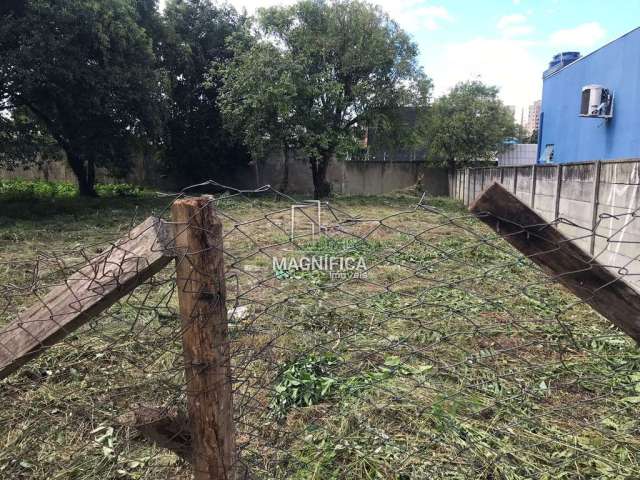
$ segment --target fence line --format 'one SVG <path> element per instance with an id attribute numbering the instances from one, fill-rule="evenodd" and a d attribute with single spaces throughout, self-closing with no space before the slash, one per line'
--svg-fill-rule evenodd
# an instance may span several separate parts
<path id="1" fill-rule="evenodd" d="M 572 237 L 555 232 L 562 222 L 546 223 L 498 186 L 472 213 L 440 198 L 398 196 L 396 200 L 304 204 L 269 187 L 242 192 L 207 181 L 225 194 L 188 199 L 188 190 L 118 241 L 78 246 L 67 251 L 25 252 L 25 258 L 0 257 L 0 349 L 14 356 L 22 354 L 11 333 L 18 330 L 35 343 L 27 349 L 31 359 L 1 381 L 0 392 L 0 478 L 154 479 L 164 478 L 208 480 L 318 478 L 365 479 L 378 478 L 634 478 L 640 467 L 637 416 L 640 359 L 634 340 L 640 338 L 638 295 L 625 287 L 632 275 L 621 264 L 614 275 L 573 246 L 591 232 L 581 228 Z M 106 294 L 111 301 L 72 331 L 58 313 L 77 317 Z M 509 182 L 509 175 L 486 170 L 473 180 L 473 193 L 497 176 Z M 526 197 L 527 175 L 514 172 L 513 187 Z M 56 342 L 37 337 L 45 326 L 61 329 Z M 516 218 L 506 221 L 505 209 L 490 213 L 495 204 L 511 206 Z M 615 217 L 626 225 L 637 223 L 636 211 Z M 43 317 L 32 318 L 28 305 L 40 305 Z M 68 278 L 79 271 L 82 288 Z M 45 295 L 52 287 L 65 294 Z M 620 308 L 607 311 L 614 298 Z"/>
<path id="2" fill-rule="evenodd" d="M 640 239 L 640 229 L 634 224 L 625 225 L 622 215 L 634 212 L 640 207 L 640 160 L 624 160 L 616 161 L 601 161 L 547 165 L 468 168 L 455 171 L 452 182 L 454 187 L 451 191 L 451 196 L 462 201 L 467 206 L 494 181 L 500 183 L 549 222 L 562 219 L 560 230 L 571 238 L 578 237 L 577 243 L 583 250 L 596 257 L 603 263 L 613 265 L 626 264 L 634 275 L 640 275 L 640 263 L 636 261 L 637 253 L 628 243 Z M 636 288 L 640 288 L 638 281 L 634 281 Z"/>

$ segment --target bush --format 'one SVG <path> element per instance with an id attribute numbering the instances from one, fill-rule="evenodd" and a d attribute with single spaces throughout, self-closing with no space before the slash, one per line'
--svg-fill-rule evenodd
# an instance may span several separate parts
<path id="1" fill-rule="evenodd" d="M 40 181 L 14 180 L 0 180 L 0 195 L 6 198 L 24 199 L 33 198 L 61 198 L 74 196 L 77 192 L 77 188 L 73 185 L 69 183 Z"/>
<path id="2" fill-rule="evenodd" d="M 76 186 L 70 183 L 62 182 L 50 182 L 42 180 L 0 180 L 0 197 L 7 199 L 14 199 L 18 200 L 22 199 L 45 198 L 70 198 L 78 195 L 78 190 Z M 142 195 L 147 192 L 141 187 L 130 184 L 96 184 L 96 190 L 99 195 L 105 197 L 129 197 Z"/>
<path id="3" fill-rule="evenodd" d="M 130 184 L 123 183 L 121 184 L 100 184 L 96 185 L 96 190 L 100 196 L 110 197 L 111 196 L 127 197 L 134 196 L 139 196 L 145 192 L 142 187 Z"/>

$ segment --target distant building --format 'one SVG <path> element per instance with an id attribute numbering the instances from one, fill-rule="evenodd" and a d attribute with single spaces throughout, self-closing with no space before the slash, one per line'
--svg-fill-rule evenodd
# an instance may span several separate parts
<path id="1" fill-rule="evenodd" d="M 566 52 L 555 56 L 548 69 L 543 76 L 543 91 L 539 129 L 540 133 L 537 157 L 539 163 L 558 163 L 629 158 L 640 158 L 640 27 L 581 58 L 577 52 Z"/>
<path id="2" fill-rule="evenodd" d="M 525 125 L 526 130 L 529 135 L 539 130 L 539 121 L 541 109 L 541 100 L 537 100 L 529 106 L 528 110 L 528 114 L 527 121 Z"/>

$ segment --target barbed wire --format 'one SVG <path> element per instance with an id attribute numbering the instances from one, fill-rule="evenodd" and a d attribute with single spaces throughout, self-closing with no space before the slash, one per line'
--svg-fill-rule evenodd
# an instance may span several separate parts
<path id="1" fill-rule="evenodd" d="M 640 470 L 637 406 L 640 401 L 640 355 L 634 341 L 560 284 L 576 271 L 552 273 L 538 265 L 536 255 L 523 255 L 508 242 L 515 235 L 531 233 L 533 225 L 521 225 L 510 232 L 490 229 L 482 220 L 486 213 L 469 213 L 453 200 L 405 195 L 372 199 L 338 199 L 327 202 L 301 202 L 268 186 L 253 190 L 238 190 L 209 180 L 170 196 L 152 219 L 131 218 L 118 240 L 93 242 L 41 252 L 27 249 L 19 260 L 0 253 L 0 372 L 17 361 L 0 385 L 0 479 L 189 478 L 194 474 L 193 420 L 188 401 L 196 382 L 184 368 L 205 374 L 210 365 L 185 365 L 184 338 L 197 316 L 185 320 L 178 301 L 181 286 L 202 294 L 192 282 L 211 271 L 194 260 L 199 254 L 222 254 L 226 291 L 205 300 L 214 305 L 224 299 L 227 343 L 212 347 L 228 353 L 233 406 L 233 478 L 465 479 L 570 478 L 635 478 Z M 205 251 L 179 251 L 176 240 L 192 225 L 171 218 L 172 206 L 190 196 L 209 192 L 198 211 L 213 208 L 222 225 L 222 247 L 210 243 Z M 616 242 L 613 234 L 592 260 L 604 259 L 617 283 L 634 278 L 636 255 L 606 256 Z M 637 220 L 637 210 L 614 216 L 626 229 Z M 567 223 L 561 218 L 534 227 L 539 231 Z M 593 234 L 594 230 L 579 228 L 571 243 Z M 544 253 L 562 253 L 563 244 L 553 244 Z M 590 298 L 599 296 L 609 283 L 597 285 Z M 199 228 L 203 237 L 213 236 L 215 228 Z"/>

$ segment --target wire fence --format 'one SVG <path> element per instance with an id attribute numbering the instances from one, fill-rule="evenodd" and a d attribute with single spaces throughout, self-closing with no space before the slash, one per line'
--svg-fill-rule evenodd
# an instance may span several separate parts
<path id="1" fill-rule="evenodd" d="M 471 213 L 454 201 L 426 196 L 302 203 L 269 187 L 243 192 L 207 182 L 167 199 L 167 206 L 152 219 L 131 221 L 130 233 L 120 240 L 36 253 L 25 261 L 2 258 L 0 269 L 0 355 L 0 405 L 0 479 L 268 478 L 273 479 L 421 479 L 636 478 L 640 469 L 640 424 L 636 413 L 640 397 L 640 354 L 633 339 L 596 312 L 602 295 L 626 281 L 622 266 L 602 266 L 615 280 L 596 277 L 588 295 L 574 296 L 566 279 L 598 270 L 591 257 L 583 258 L 591 267 L 554 272 L 548 265 L 567 246 L 561 242 L 524 254 L 510 245 L 516 236 L 543 235 L 560 222 L 518 225 L 516 220 L 487 221 L 488 213 Z M 627 303 L 626 316 L 637 304 L 629 297 L 610 304 L 611 311 Z M 189 201 L 193 191 L 223 192 Z M 629 223 L 638 219 L 633 212 L 621 215 Z"/>

